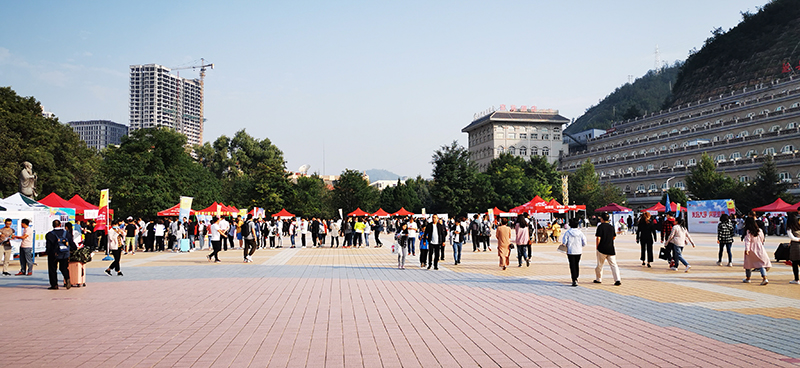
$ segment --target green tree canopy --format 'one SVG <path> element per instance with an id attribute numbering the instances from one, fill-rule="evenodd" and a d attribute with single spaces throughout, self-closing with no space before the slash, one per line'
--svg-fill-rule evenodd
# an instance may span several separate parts
<path id="1" fill-rule="evenodd" d="M 326 218 L 332 218 L 336 217 L 334 213 L 335 212 L 331 203 L 331 197 L 332 193 L 324 182 L 318 175 L 314 174 L 315 175 L 299 177 L 294 187 L 293 194 L 291 202 L 287 204 L 289 206 L 288 210 L 294 214 L 311 217 L 312 216 Z"/>
<path id="2" fill-rule="evenodd" d="M 702 200 L 711 199 L 716 199 L 735 198 L 736 194 L 740 192 L 741 188 L 739 183 L 727 175 L 716 170 L 716 165 L 710 156 L 704 152 L 701 157 L 700 162 L 692 168 L 690 173 L 686 178 L 687 190 L 695 197 Z"/>
<path id="3" fill-rule="evenodd" d="M 737 207 L 748 211 L 753 208 L 765 205 L 771 203 L 780 198 L 789 203 L 794 203 L 796 198 L 787 192 L 791 185 L 780 180 L 778 170 L 772 156 L 766 156 L 764 163 L 759 169 L 756 177 L 750 185 L 742 191 L 746 194 L 738 197 L 736 203 Z"/>
<path id="4" fill-rule="evenodd" d="M 434 204 L 433 212 L 446 213 L 453 215 L 461 215 L 478 210 L 478 201 L 486 199 L 476 196 L 476 190 L 482 189 L 477 187 L 479 174 L 475 165 L 469 158 L 469 152 L 455 140 L 448 146 L 443 146 L 433 154 L 433 184 L 430 191 Z"/>
<path id="5" fill-rule="evenodd" d="M 0 92 L 0 156 L 0 194 L 7 196 L 17 192 L 19 188 L 19 174 L 22 169 L 21 163 L 27 161 L 31 163 L 38 177 L 36 189 L 40 199 L 53 191 L 66 199 L 77 193 L 90 201 L 100 197 L 96 189 L 96 174 L 100 159 L 94 150 L 90 149 L 69 126 L 59 123 L 57 118 L 43 118 L 41 104 L 32 97 L 21 97 L 8 87 L 1 87 Z"/>
<path id="6" fill-rule="evenodd" d="M 576 204 L 585 204 L 587 207 L 587 213 L 592 213 L 595 209 L 611 203 L 625 204 L 626 198 L 619 188 L 609 183 L 600 183 L 593 164 L 587 159 L 578 170 L 569 176 L 568 181 L 570 197 L 570 201 Z"/>
<path id="7" fill-rule="evenodd" d="M 486 172 L 495 194 L 494 199 L 494 205 L 506 210 L 523 204 L 538 195 L 543 198 L 552 198 L 553 180 L 557 180 L 558 176 L 554 166 L 549 164 L 546 159 L 539 156 L 532 156 L 530 162 L 519 156 L 504 153 L 491 161 Z"/>
<path id="8" fill-rule="evenodd" d="M 194 207 L 207 206 L 221 197 L 221 188 L 217 179 L 208 171 L 192 159 L 185 147 L 186 136 L 166 128 L 134 130 L 130 135 L 123 138 L 120 147 L 108 147 L 103 153 L 104 159 L 100 167 L 100 186 L 109 188 L 111 193 L 111 207 L 117 211 L 117 215 L 146 217 L 153 216 L 159 211 L 175 205 L 183 195 L 194 197 Z"/>
<path id="9" fill-rule="evenodd" d="M 342 209 L 344 215 L 359 208 L 370 213 L 376 211 L 379 199 L 379 195 L 378 190 L 368 184 L 370 183 L 364 177 L 362 173 L 356 170 L 346 169 L 341 173 L 339 180 L 334 184 L 333 197 L 334 210 Z"/>

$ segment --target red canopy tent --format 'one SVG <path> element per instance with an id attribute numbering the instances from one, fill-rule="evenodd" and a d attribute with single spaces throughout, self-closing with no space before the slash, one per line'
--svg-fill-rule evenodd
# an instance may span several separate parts
<path id="1" fill-rule="evenodd" d="M 642 210 L 642 212 L 659 212 L 661 213 L 666 212 L 666 207 L 662 204 L 660 202 L 655 205 L 649 208 Z M 677 204 L 675 202 L 671 202 L 670 207 L 670 211 L 668 212 L 675 212 L 677 208 Z M 684 206 L 682 207 L 681 208 L 681 212 L 686 212 L 687 208 Z"/>
<path id="2" fill-rule="evenodd" d="M 385 211 L 381 208 L 379 208 L 379 210 L 372 214 L 372 216 L 379 217 L 389 217 L 390 215 L 389 213 Z"/>
<path id="3" fill-rule="evenodd" d="M 369 216 L 370 214 L 360 209 L 360 207 L 354 211 L 348 214 L 348 216 L 354 216 L 358 217 L 363 216 Z"/>
<path id="4" fill-rule="evenodd" d="M 277 213 L 271 215 L 271 217 L 278 217 L 282 218 L 287 217 L 295 217 L 295 215 L 290 213 L 284 208 L 282 210 Z"/>
<path id="5" fill-rule="evenodd" d="M 509 212 L 517 213 L 536 212 L 545 212 L 545 206 L 549 203 L 537 195 L 530 201 L 524 204 L 514 208 L 510 209 Z"/>
<path id="6" fill-rule="evenodd" d="M 394 216 L 406 216 L 413 215 L 413 213 L 407 210 L 403 207 L 401 207 L 401 209 L 391 215 Z"/>
<path id="7" fill-rule="evenodd" d="M 38 201 L 40 203 L 50 207 L 68 208 L 72 208 L 77 210 L 77 206 L 74 204 L 65 200 L 54 192 L 44 198 Z"/>
<path id="8" fill-rule="evenodd" d="M 195 211 L 196 214 L 212 216 L 217 216 L 217 207 L 219 207 L 219 211 L 221 215 L 225 216 L 238 214 L 238 210 L 231 214 L 229 207 L 217 202 L 213 202 L 210 206 L 206 208 L 201 210 Z"/>
<path id="9" fill-rule="evenodd" d="M 566 206 L 564 206 L 559 203 L 554 199 L 552 199 L 544 207 L 547 213 L 548 212 L 553 213 L 567 210 Z"/>
<path id="10" fill-rule="evenodd" d="M 600 208 L 595 209 L 596 212 L 630 212 L 633 210 L 632 209 L 619 205 L 615 203 L 612 203 L 608 205 Z"/>
<path id="11" fill-rule="evenodd" d="M 156 216 L 167 217 L 174 217 L 179 216 L 180 212 L 180 203 L 167 209 L 158 212 Z M 190 215 L 194 215 L 196 211 L 190 209 Z"/>
<path id="12" fill-rule="evenodd" d="M 99 210 L 99 207 L 92 204 L 84 200 L 83 198 L 76 194 L 67 202 L 69 202 L 76 206 L 77 206 L 77 210 L 81 211 L 81 212 L 88 209 L 89 210 Z"/>
<path id="13" fill-rule="evenodd" d="M 770 204 L 764 206 L 753 208 L 753 211 L 760 212 L 786 212 L 786 209 L 792 206 L 787 203 L 779 198 L 777 200 Z M 43 203 L 42 200 L 38 202 Z M 796 206 L 795 209 L 796 211 Z"/>
<path id="14" fill-rule="evenodd" d="M 795 204 L 787 204 L 786 206 L 782 207 L 780 212 L 797 212 L 799 207 L 800 207 L 800 202 L 799 202 Z"/>

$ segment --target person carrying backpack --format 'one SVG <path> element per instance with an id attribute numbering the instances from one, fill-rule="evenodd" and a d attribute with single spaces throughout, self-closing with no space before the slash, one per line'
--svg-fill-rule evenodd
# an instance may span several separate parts
<path id="1" fill-rule="evenodd" d="M 57 269 L 61 271 L 66 289 L 70 289 L 71 287 L 68 265 L 70 254 L 70 248 L 76 247 L 74 243 L 63 229 L 59 220 L 54 220 L 52 224 L 53 229 L 46 234 L 46 251 L 48 263 L 48 271 L 50 286 L 48 289 L 55 290 L 59 289 L 58 284 Z"/>
<path id="2" fill-rule="evenodd" d="M 480 234 L 479 215 L 475 214 L 472 221 L 469 226 L 470 234 L 472 238 L 473 246 L 473 252 L 476 252 L 480 250 Z"/>

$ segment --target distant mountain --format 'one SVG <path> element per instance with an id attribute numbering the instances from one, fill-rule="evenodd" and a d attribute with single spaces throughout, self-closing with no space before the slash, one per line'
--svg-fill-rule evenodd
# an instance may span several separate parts
<path id="1" fill-rule="evenodd" d="M 371 182 L 379 180 L 396 180 L 402 177 L 401 176 L 386 170 L 380 169 L 371 169 L 365 171 L 369 177 Z"/>
<path id="2" fill-rule="evenodd" d="M 566 128 L 565 133 L 575 133 L 590 129 L 607 129 L 611 127 L 612 122 L 638 117 L 650 112 L 659 111 L 670 94 L 670 87 L 676 80 L 681 64 L 677 63 L 671 67 L 665 67 L 658 71 L 651 70 L 646 74 L 632 83 L 628 83 L 616 89 L 596 105 L 589 107 L 584 114 Z"/>

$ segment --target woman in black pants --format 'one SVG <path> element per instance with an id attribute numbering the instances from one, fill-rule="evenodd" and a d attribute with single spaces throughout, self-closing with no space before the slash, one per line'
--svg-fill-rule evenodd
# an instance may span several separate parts
<path id="1" fill-rule="evenodd" d="M 108 229 L 108 251 L 113 256 L 114 260 L 111 264 L 105 271 L 108 276 L 112 276 L 111 269 L 115 270 L 118 276 L 123 276 L 123 274 L 120 270 L 120 261 L 122 253 L 122 245 L 123 233 L 120 227 L 122 222 L 121 220 L 118 220 L 112 227 Z"/>
<path id="2" fill-rule="evenodd" d="M 636 242 L 640 244 L 641 250 L 641 254 L 640 258 L 643 266 L 651 267 L 650 263 L 653 263 L 653 244 L 656 237 L 656 227 L 650 219 L 651 215 L 646 212 L 641 215 L 638 225 L 637 223 L 636 238 Z"/>
<path id="3" fill-rule="evenodd" d="M 215 263 L 219 263 L 218 253 L 221 251 L 222 244 L 221 243 L 221 237 L 227 235 L 224 235 L 225 231 L 220 229 L 218 222 L 218 218 L 213 217 L 211 221 L 208 232 L 210 241 L 212 246 L 213 252 L 207 256 L 208 261 L 210 262 L 213 256 Z"/>

